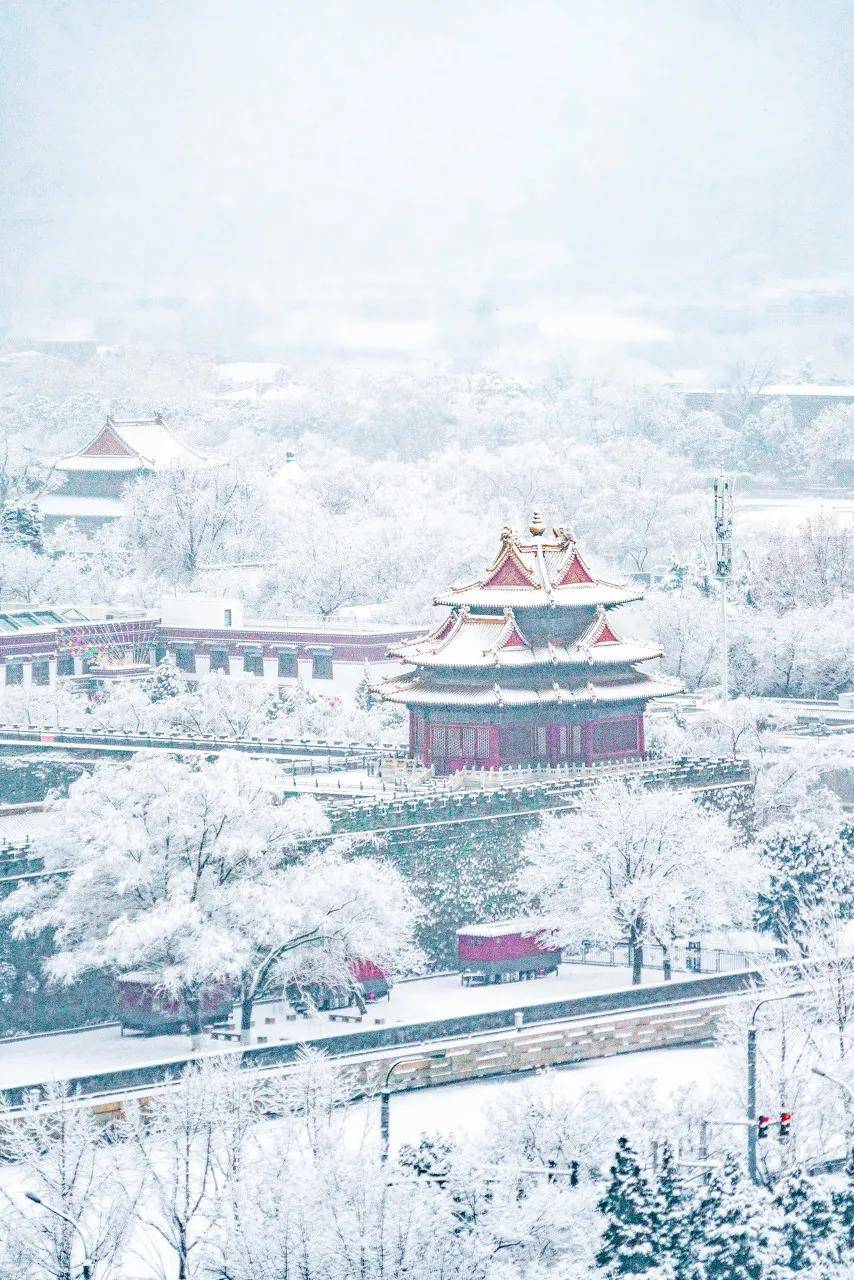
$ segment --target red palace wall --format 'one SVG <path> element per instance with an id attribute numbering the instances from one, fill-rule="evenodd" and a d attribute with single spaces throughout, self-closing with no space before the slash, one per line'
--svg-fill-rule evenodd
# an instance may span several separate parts
<path id="1" fill-rule="evenodd" d="M 555 766 L 562 763 L 590 764 L 598 760 L 642 757 L 645 750 L 643 714 L 618 714 L 571 722 L 550 722 L 518 720 L 502 724 L 491 723 L 485 719 L 480 723 L 445 721 L 431 724 L 421 712 L 410 711 L 409 750 L 411 756 L 422 759 L 425 766 L 433 765 L 438 773 L 452 773 L 464 768 L 496 768 L 506 765 L 534 765 Z"/>

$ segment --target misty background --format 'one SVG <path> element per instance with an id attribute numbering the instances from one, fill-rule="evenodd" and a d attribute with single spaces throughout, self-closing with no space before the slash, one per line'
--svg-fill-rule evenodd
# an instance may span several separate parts
<path id="1" fill-rule="evenodd" d="M 0 334 L 7 342 L 82 339 L 209 351 L 219 357 L 449 359 L 459 365 L 493 363 L 524 373 L 560 359 L 583 371 L 719 383 L 736 362 L 764 360 L 791 377 L 806 363 L 823 378 L 844 378 L 851 353 L 851 11 L 847 4 L 662 0 L 650 3 L 523 0 L 339 3 L 95 0 L 7 2 L 0 13 L 3 160 L 0 195 L 3 258 Z"/>

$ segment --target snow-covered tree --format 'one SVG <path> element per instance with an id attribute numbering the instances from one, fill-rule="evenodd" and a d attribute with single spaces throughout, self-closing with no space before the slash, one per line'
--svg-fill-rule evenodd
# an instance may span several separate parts
<path id="1" fill-rule="evenodd" d="M 105 1153 L 103 1128 L 89 1106 L 83 1106 L 64 1082 L 54 1082 L 27 1094 L 20 1109 L 0 1102 L 0 1153 L 4 1163 L 17 1166 L 26 1188 L 79 1224 L 88 1246 L 94 1277 L 112 1277 L 126 1244 L 131 1217 L 137 1206 L 139 1183 L 132 1168 L 121 1176 Z M 21 1204 L 19 1197 L 3 1192 L 7 1208 L 4 1227 L 14 1239 L 19 1261 L 27 1267 L 27 1274 L 65 1280 L 77 1274 L 82 1242 L 70 1224 L 48 1211 Z"/>
<path id="2" fill-rule="evenodd" d="M 705 1274 L 718 1280 L 765 1280 L 773 1263 L 773 1251 L 765 1206 L 758 1202 L 757 1195 L 742 1179 L 737 1159 L 729 1153 L 720 1168 L 713 1170 L 697 1204 L 694 1239 Z"/>
<path id="3" fill-rule="evenodd" d="M 691 1242 L 691 1221 L 693 1205 L 693 1193 L 684 1185 L 671 1143 L 666 1140 L 661 1145 L 659 1153 L 660 1161 L 653 1189 L 654 1223 L 655 1228 L 654 1247 L 656 1260 L 671 1280 L 693 1280 L 697 1262 Z"/>
<path id="4" fill-rule="evenodd" d="M 362 957 L 389 964 L 404 950 L 415 907 L 396 872 L 367 858 L 351 861 L 335 850 L 303 860 L 294 857 L 299 840 L 326 830 L 324 814 L 311 798 L 281 802 L 281 773 L 276 765 L 225 752 L 215 761 L 192 764 L 143 752 L 128 766 L 104 765 L 72 786 L 67 801 L 56 802 L 61 816 L 43 850 L 46 871 L 72 866 L 72 873 L 21 886 L 3 905 L 20 935 L 53 929 L 56 953 L 48 962 L 49 973 L 65 982 L 92 970 L 154 969 L 164 989 L 182 997 L 194 1041 L 200 1035 L 200 1005 L 205 986 L 218 981 L 233 982 L 243 1008 L 244 1034 L 248 1038 L 253 1005 L 258 996 L 302 972 L 340 977 L 348 959 Z"/>
<path id="5" fill-rule="evenodd" d="M 639 782 L 611 779 L 585 793 L 583 803 L 571 814 L 545 815 L 537 828 L 525 838 L 519 884 L 523 894 L 555 922 L 557 941 L 572 945 L 588 940 L 611 944 L 627 941 L 630 948 L 633 982 L 641 982 L 645 944 L 655 940 L 667 951 L 675 937 L 736 922 L 750 910 L 758 879 L 758 866 L 746 848 L 736 849 L 731 831 L 720 813 L 701 808 L 688 793 L 644 788 Z"/>
<path id="6" fill-rule="evenodd" d="M 655 1241 L 659 1228 L 655 1199 L 627 1138 L 620 1137 L 607 1188 L 598 1206 L 605 1220 L 601 1246 L 595 1260 L 608 1276 L 617 1277 L 652 1274 L 657 1267 Z"/>
<path id="7" fill-rule="evenodd" d="M 851 897 L 851 873 L 840 841 L 819 828 L 814 822 L 802 820 L 769 827 L 763 834 L 759 847 L 759 853 L 769 871 L 767 884 L 758 896 L 756 918 L 757 927 L 771 933 L 783 944 L 803 949 L 803 933 L 810 928 L 816 911 L 828 904 L 848 915 L 854 906 Z"/>
<path id="8" fill-rule="evenodd" d="M 835 1244 L 834 1210 L 830 1198 L 823 1194 L 814 1180 L 799 1167 L 790 1171 L 774 1189 L 774 1205 L 779 1215 L 781 1263 L 790 1275 L 805 1273 L 809 1276 L 820 1277 L 832 1258 Z"/>

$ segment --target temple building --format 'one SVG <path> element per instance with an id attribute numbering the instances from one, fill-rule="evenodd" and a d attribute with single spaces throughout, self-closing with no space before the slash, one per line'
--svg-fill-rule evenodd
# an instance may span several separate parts
<path id="1" fill-rule="evenodd" d="M 496 559 L 482 577 L 434 599 L 451 610 L 431 634 L 393 647 L 388 653 L 408 665 L 404 674 L 387 679 L 378 690 L 385 699 L 408 707 L 410 754 L 442 774 L 468 767 L 495 768 L 507 765 L 551 765 L 642 757 L 644 753 L 644 710 L 649 699 L 680 692 L 679 682 L 641 672 L 638 665 L 661 657 L 660 649 L 622 639 L 611 611 L 643 597 L 637 588 L 595 578 L 578 550 L 572 533 L 560 526 L 549 531 L 536 513 L 528 537 L 521 538 L 505 527 Z"/>
<path id="2" fill-rule="evenodd" d="M 56 461 L 54 469 L 63 482 L 61 486 L 41 496 L 39 505 L 48 528 L 70 519 L 90 528 L 121 516 L 123 509 L 123 493 L 127 486 L 140 476 L 171 467 L 198 467 L 204 465 L 205 459 L 175 436 L 159 413 L 150 419 L 118 419 L 108 416 L 105 423 L 91 440 L 77 452 Z"/>

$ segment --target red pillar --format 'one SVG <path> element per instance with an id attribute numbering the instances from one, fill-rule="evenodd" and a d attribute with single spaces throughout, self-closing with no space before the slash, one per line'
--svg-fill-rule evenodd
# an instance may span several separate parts
<path id="1" fill-rule="evenodd" d="M 582 758 L 585 764 L 589 766 L 593 761 L 593 722 L 588 720 L 582 723 L 581 744 Z"/>
<path id="2" fill-rule="evenodd" d="M 549 724 L 547 727 L 547 750 L 549 763 L 552 768 L 557 765 L 560 755 L 560 726 L 557 724 Z"/>
<path id="3" fill-rule="evenodd" d="M 422 762 L 425 767 L 429 767 L 431 762 L 430 741 L 431 728 L 427 714 L 425 710 L 423 721 L 423 725 Z"/>
<path id="4" fill-rule="evenodd" d="M 500 733 L 498 725 L 489 725 L 489 755 L 487 765 L 490 768 L 496 768 L 500 767 Z"/>
<path id="5" fill-rule="evenodd" d="M 637 736 L 638 752 L 641 757 L 645 756 L 645 727 L 643 713 L 637 717 Z"/>
<path id="6" fill-rule="evenodd" d="M 409 756 L 413 757 L 415 753 L 415 717 L 417 713 L 411 710 L 409 711 Z"/>

